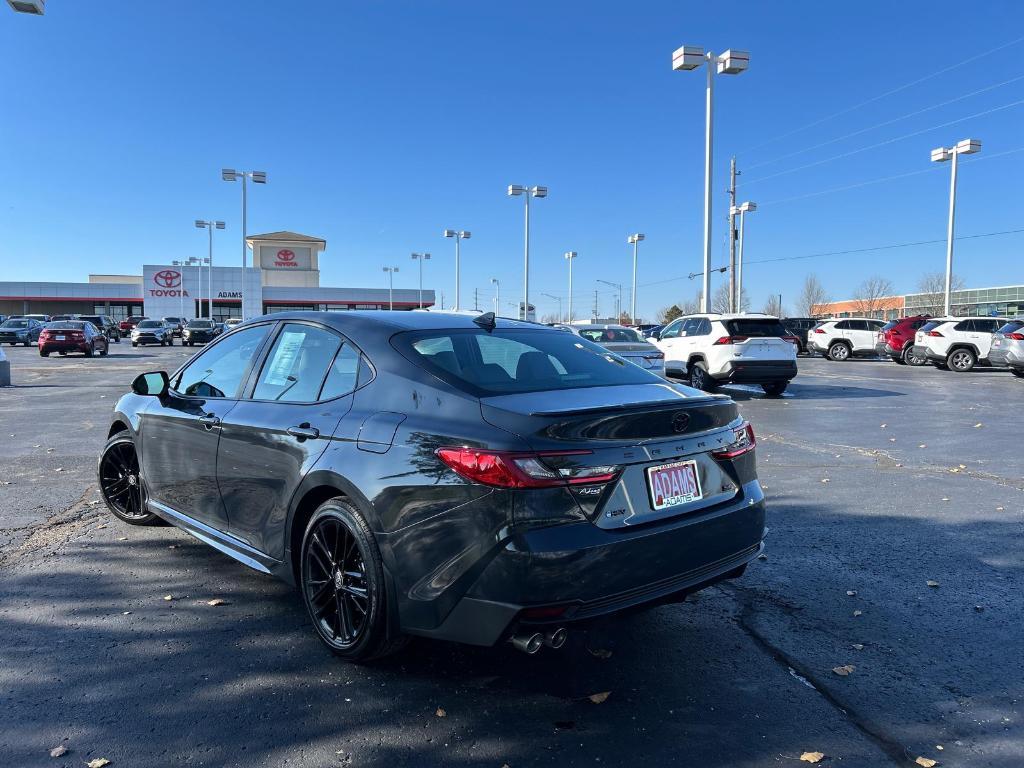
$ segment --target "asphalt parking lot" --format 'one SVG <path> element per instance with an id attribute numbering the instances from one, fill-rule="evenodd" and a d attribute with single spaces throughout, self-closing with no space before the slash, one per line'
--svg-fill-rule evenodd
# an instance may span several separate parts
<path id="1" fill-rule="evenodd" d="M 132 347 L 122 342 L 105 358 L 40 358 L 34 349 L 7 348 L 16 387 L 0 390 L 0 744 L 5 766 L 79 765 L 103 757 L 116 766 L 208 765 L 212 766 L 619 765 L 752 766 L 799 765 L 804 752 L 822 752 L 822 765 L 910 766 L 921 756 L 945 765 L 1015 768 L 1024 763 L 1024 637 L 1019 626 L 1024 606 L 1024 462 L 1020 449 L 1023 382 L 1004 372 L 981 370 L 965 374 L 902 367 L 886 362 L 801 360 L 799 375 L 784 398 L 772 400 L 751 388 L 727 388 L 757 430 L 759 470 L 770 506 L 767 552 L 741 580 L 708 590 L 685 605 L 667 606 L 573 635 L 565 648 L 528 657 L 507 646 L 488 650 L 417 640 L 401 655 L 372 665 L 351 667 L 332 658 L 316 639 L 292 588 L 246 569 L 173 527 L 135 528 L 121 524 L 97 502 L 94 469 L 113 405 L 138 371 L 176 367 L 194 350 Z M 55 760 L 48 752 L 61 744 L 69 751 Z"/>

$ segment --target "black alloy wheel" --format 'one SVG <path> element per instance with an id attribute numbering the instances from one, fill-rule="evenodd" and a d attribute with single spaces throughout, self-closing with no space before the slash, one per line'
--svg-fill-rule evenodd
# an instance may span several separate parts
<path id="1" fill-rule="evenodd" d="M 394 652 L 404 643 L 402 637 L 388 638 L 383 571 L 380 554 L 368 525 L 356 509 L 339 497 L 324 503 L 314 514 L 306 529 L 301 550 L 301 589 L 304 603 L 318 636 L 336 654 L 352 661 L 365 661 Z"/>
<path id="2" fill-rule="evenodd" d="M 689 382 L 690 386 L 696 389 L 709 392 L 713 391 L 714 387 L 714 381 L 708 373 L 706 366 L 703 362 L 698 361 L 693 363 L 689 366 Z"/>
<path id="3" fill-rule="evenodd" d="M 922 366 L 927 363 L 927 358 L 915 354 L 913 350 L 913 345 L 908 345 L 903 352 L 903 361 L 908 365 L 916 367 Z"/>
<path id="4" fill-rule="evenodd" d="M 99 487 L 104 500 L 109 509 L 122 521 L 135 525 L 151 525 L 159 522 L 159 517 L 146 511 L 138 460 L 133 439 L 127 433 L 118 433 L 109 440 L 100 457 L 98 472 Z"/>

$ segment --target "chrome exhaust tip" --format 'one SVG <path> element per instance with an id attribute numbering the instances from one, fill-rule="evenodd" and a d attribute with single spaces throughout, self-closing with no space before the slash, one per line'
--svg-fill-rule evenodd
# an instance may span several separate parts
<path id="1" fill-rule="evenodd" d="M 545 643 L 545 636 L 538 632 L 533 633 L 521 634 L 514 635 L 511 639 L 511 642 L 515 648 L 530 655 L 537 653 Z"/>
<path id="2" fill-rule="evenodd" d="M 565 643 L 567 639 L 567 630 L 563 627 L 559 627 L 555 629 L 546 631 L 544 637 L 544 644 L 548 647 L 554 649 L 561 648 Z"/>

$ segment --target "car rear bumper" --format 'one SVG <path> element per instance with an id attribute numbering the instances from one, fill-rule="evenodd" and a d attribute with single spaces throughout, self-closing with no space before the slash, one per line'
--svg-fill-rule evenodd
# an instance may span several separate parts
<path id="1" fill-rule="evenodd" d="M 721 505 L 656 524 L 639 525 L 634 529 L 605 530 L 588 521 L 511 532 L 470 588 L 436 627 L 403 626 L 403 630 L 414 634 L 478 645 L 494 645 L 523 626 L 569 625 L 643 605 L 678 599 L 723 579 L 734 577 L 762 550 L 765 531 L 765 502 L 758 482 L 747 483 L 743 494 Z"/>
<path id="2" fill-rule="evenodd" d="M 785 361 L 781 360 L 777 361 L 745 360 L 740 359 L 729 362 L 723 371 L 712 376 L 716 381 L 722 383 L 767 383 L 792 380 L 797 374 L 797 365 L 795 360 Z"/>
<path id="3" fill-rule="evenodd" d="M 72 352 L 85 352 L 90 346 L 88 342 L 71 342 L 49 341 L 44 343 L 39 344 L 40 351 L 47 352 L 59 351 Z"/>
<path id="4" fill-rule="evenodd" d="M 1008 350 L 1001 349 L 993 347 L 990 351 L 987 359 L 990 365 L 997 367 L 1006 367 L 1008 364 Z"/>
<path id="5" fill-rule="evenodd" d="M 23 336 L 19 337 L 11 334 L 0 335 L 0 343 L 24 343 L 29 340 L 29 336 Z"/>

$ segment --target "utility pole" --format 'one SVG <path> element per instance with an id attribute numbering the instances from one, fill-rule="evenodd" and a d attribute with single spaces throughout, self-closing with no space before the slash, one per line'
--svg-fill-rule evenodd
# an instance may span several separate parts
<path id="1" fill-rule="evenodd" d="M 478 289 L 474 287 L 474 309 L 475 311 L 479 311 L 478 293 Z"/>
<path id="2" fill-rule="evenodd" d="M 741 302 L 738 293 L 736 275 L 736 238 L 737 234 L 736 227 L 736 159 L 733 155 L 730 164 L 730 176 L 729 195 L 730 199 L 728 219 L 729 243 L 729 304 L 730 312 L 738 312 Z"/>
<path id="3" fill-rule="evenodd" d="M 444 298 L 444 292 L 442 289 L 440 292 L 440 309 L 443 311 L 445 307 L 444 306 L 445 301 Z"/>
<path id="4" fill-rule="evenodd" d="M 598 291 L 595 288 L 594 295 L 593 317 L 595 321 L 599 318 L 599 306 Z"/>

